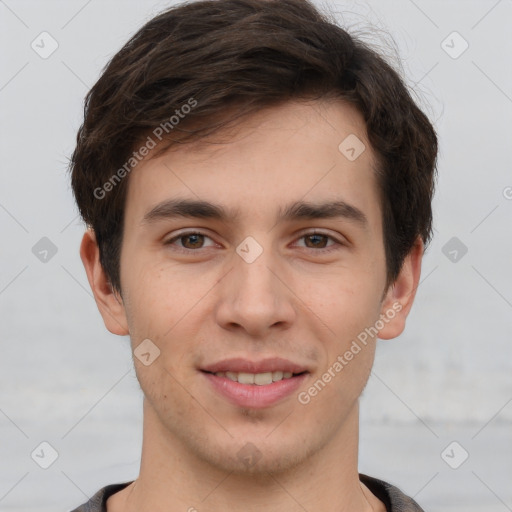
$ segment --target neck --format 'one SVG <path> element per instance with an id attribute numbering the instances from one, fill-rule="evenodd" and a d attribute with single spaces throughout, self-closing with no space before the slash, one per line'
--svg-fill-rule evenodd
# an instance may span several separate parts
<path id="1" fill-rule="evenodd" d="M 140 474 L 137 480 L 122 491 L 109 498 L 107 504 L 108 512 L 175 512 L 179 511 L 198 512 L 205 510 L 212 512 L 231 510 L 282 512 L 321 510 L 336 512 L 367 512 L 384 510 L 381 503 L 360 483 L 357 468 L 358 428 L 358 406 L 357 402 L 347 416 L 343 426 L 332 440 L 316 452 L 292 468 L 282 472 L 267 472 L 244 474 L 223 471 L 186 449 L 184 445 L 168 431 L 164 429 L 150 405 L 144 399 L 144 420 L 143 443 Z"/>

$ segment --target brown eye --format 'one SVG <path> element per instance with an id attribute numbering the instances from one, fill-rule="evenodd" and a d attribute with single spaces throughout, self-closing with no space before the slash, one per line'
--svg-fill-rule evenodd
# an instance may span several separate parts
<path id="1" fill-rule="evenodd" d="M 311 246 L 307 246 L 309 247 L 314 248 L 325 248 L 327 241 L 330 237 L 326 235 L 320 234 L 312 234 L 310 235 L 306 235 L 303 237 L 306 241 L 307 240 L 311 241 Z"/>
<path id="2" fill-rule="evenodd" d="M 205 240 L 211 240 L 211 238 L 205 234 L 200 232 L 192 231 L 194 232 L 190 232 L 182 233 L 170 239 L 163 244 L 173 246 L 178 250 L 185 252 L 189 251 L 190 252 L 207 247 L 209 247 L 205 245 Z M 210 246 L 214 244 L 212 243 Z"/>
<path id="3" fill-rule="evenodd" d="M 326 253 L 340 248 L 346 244 L 344 244 L 328 234 L 314 231 L 309 233 L 303 234 L 298 240 L 305 240 L 305 247 L 314 251 L 321 253 Z M 330 240 L 332 243 L 328 244 Z"/>
<path id="4" fill-rule="evenodd" d="M 204 235 L 196 233 L 192 234 L 190 234 L 184 235 L 178 238 L 182 241 L 184 240 L 186 241 L 184 243 L 182 242 L 184 247 L 190 249 L 196 249 L 204 243 Z"/>

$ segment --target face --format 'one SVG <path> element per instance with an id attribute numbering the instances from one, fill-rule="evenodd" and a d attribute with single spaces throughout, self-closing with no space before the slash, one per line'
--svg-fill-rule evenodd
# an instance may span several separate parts
<path id="1" fill-rule="evenodd" d="M 377 329 L 380 337 L 394 337 L 403 327 L 404 312 L 392 292 L 384 296 L 386 277 L 381 209 L 374 170 L 375 160 L 366 137 L 364 122 L 356 110 L 342 102 L 289 103 L 263 111 L 240 124 L 226 140 L 179 146 L 136 166 L 129 178 L 121 259 L 122 304 L 103 315 L 111 332 L 130 333 L 134 359 L 137 376 L 145 396 L 145 418 L 169 443 L 211 465 L 229 471 L 277 471 L 291 468 L 339 440 L 357 409 L 357 400 L 368 379 L 373 360 Z"/>

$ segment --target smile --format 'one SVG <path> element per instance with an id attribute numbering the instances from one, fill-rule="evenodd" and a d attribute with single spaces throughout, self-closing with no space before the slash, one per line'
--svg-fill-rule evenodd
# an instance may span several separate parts
<path id="1" fill-rule="evenodd" d="M 237 407 L 244 408 L 261 409 L 270 407 L 278 404 L 291 396 L 295 396 L 299 388 L 310 373 L 308 372 L 296 374 L 280 371 L 259 373 L 231 372 L 218 372 L 214 373 L 203 371 L 199 373 L 204 376 L 211 390 L 219 397 Z"/>
<path id="2" fill-rule="evenodd" d="M 232 381 L 244 384 L 248 384 L 262 386 L 267 385 L 286 379 L 291 379 L 294 374 L 288 371 L 279 371 L 259 373 L 235 372 L 228 371 L 226 372 L 216 372 L 214 376 L 221 377 L 226 377 Z"/>

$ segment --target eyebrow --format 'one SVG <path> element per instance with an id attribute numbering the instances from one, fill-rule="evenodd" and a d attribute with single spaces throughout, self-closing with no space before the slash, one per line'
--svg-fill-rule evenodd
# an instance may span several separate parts
<path id="1" fill-rule="evenodd" d="M 237 209 L 227 209 L 223 206 L 202 200 L 178 199 L 169 199 L 161 202 L 152 208 L 144 215 L 142 223 L 147 224 L 180 217 L 187 218 L 196 218 L 217 220 L 222 222 L 235 221 L 239 218 L 241 212 Z M 278 210 L 278 221 L 289 221 L 336 218 L 342 218 L 353 222 L 366 229 L 369 224 L 367 217 L 360 209 L 342 200 L 318 203 L 299 201 L 290 204 Z"/>

